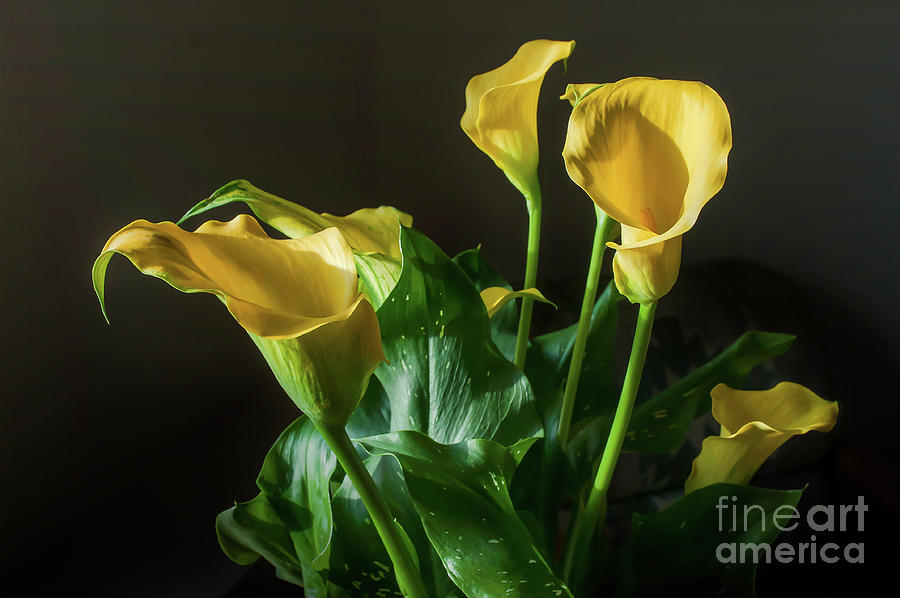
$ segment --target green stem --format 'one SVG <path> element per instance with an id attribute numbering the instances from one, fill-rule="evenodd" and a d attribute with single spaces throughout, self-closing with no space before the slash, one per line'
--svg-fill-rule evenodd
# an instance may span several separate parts
<path id="1" fill-rule="evenodd" d="M 530 193 L 526 194 L 526 199 L 529 217 L 526 269 L 523 289 L 532 288 L 536 286 L 540 237 L 540 232 L 542 209 L 542 199 L 539 185 L 534 184 Z M 534 298 L 525 296 L 522 300 L 520 319 L 518 328 L 514 362 L 520 369 L 524 368 L 525 360 L 528 344 Z"/>
<path id="2" fill-rule="evenodd" d="M 335 454 L 340 464 L 358 492 L 391 559 L 401 592 L 411 598 L 429 598 L 412 556 L 402 538 L 398 527 L 377 488 L 374 481 L 356 451 L 343 426 L 330 427 L 320 423 L 317 427 Z"/>
<path id="3" fill-rule="evenodd" d="M 569 437 L 575 398 L 581 373 L 585 347 L 590 327 L 592 311 L 596 297 L 606 241 L 616 221 L 607 216 L 599 207 L 595 205 L 595 210 L 597 222 L 594 235 L 589 268 L 573 350 L 566 383 L 564 396 L 558 426 L 557 438 L 561 448 L 565 450 Z"/>
<path id="4" fill-rule="evenodd" d="M 627 432 L 643 370 L 656 308 L 656 302 L 640 306 L 632 348 L 625 377 L 618 404 L 604 451 L 586 506 L 577 513 L 572 532 L 563 560 L 563 578 L 570 582 L 573 576 L 580 576 L 584 558 L 587 554 L 593 534 L 597 525 L 600 512 L 605 509 L 607 494 L 615 467 Z"/>

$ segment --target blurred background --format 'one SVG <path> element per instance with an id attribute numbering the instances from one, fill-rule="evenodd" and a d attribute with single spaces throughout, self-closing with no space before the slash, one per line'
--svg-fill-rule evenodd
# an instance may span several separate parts
<path id="1" fill-rule="evenodd" d="M 575 321 L 594 223 L 589 200 L 566 176 L 561 157 L 569 106 L 556 99 L 567 82 L 602 82 L 637 75 L 705 81 L 720 93 L 733 116 L 734 144 L 725 185 L 684 240 L 685 275 L 660 310 L 694 309 L 680 325 L 687 339 L 725 320 L 801 335 L 781 372 L 843 405 L 840 425 L 813 463 L 801 463 L 790 488 L 810 481 L 809 500 L 850 503 L 863 494 L 868 504 L 866 564 L 841 568 L 771 565 L 760 568 L 761 596 L 845 581 L 860 590 L 875 582 L 894 555 L 900 499 L 896 461 L 900 415 L 895 384 L 900 330 L 898 267 L 898 20 L 895 2 L 456 2 L 452 3 L 376 2 L 75 2 L 34 0 L 0 6 L 0 170 L 3 182 L 4 329 L 0 415 L 0 545 L 3 580 L 24 579 L 20 595 L 161 596 L 225 596 L 247 573 L 220 553 L 212 526 L 217 512 L 254 495 L 254 480 L 269 445 L 296 415 L 256 350 L 213 297 L 180 294 L 117 259 L 110 268 L 107 287 L 111 327 L 102 318 L 90 282 L 90 266 L 109 235 L 134 219 L 173 220 L 228 180 L 240 178 L 313 209 L 343 215 L 361 207 L 389 204 L 413 214 L 416 226 L 452 255 L 480 243 L 493 266 L 515 283 L 523 277 L 526 230 L 524 203 L 499 170 L 471 144 L 459 128 L 468 78 L 504 63 L 524 41 L 542 37 L 578 41 L 566 75 L 557 65 L 545 79 L 539 110 L 544 219 L 539 285 L 562 309 L 538 316 L 538 330 Z M 713 345 L 722 350 L 741 330 Z"/>

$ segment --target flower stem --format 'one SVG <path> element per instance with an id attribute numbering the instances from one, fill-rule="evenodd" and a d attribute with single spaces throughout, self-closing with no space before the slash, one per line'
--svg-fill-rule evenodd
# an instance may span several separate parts
<path id="1" fill-rule="evenodd" d="M 605 244 L 615 221 L 607 216 L 599 207 L 595 205 L 595 210 L 597 222 L 594 235 L 589 268 L 577 330 L 566 383 L 564 396 L 558 426 L 557 438 L 561 448 L 565 449 L 569 437 L 575 397 L 581 373 L 585 347 L 590 327 L 592 311 L 596 297 L 605 248 Z"/>
<path id="2" fill-rule="evenodd" d="M 400 534 L 400 530 L 378 490 L 374 481 L 356 451 L 343 426 L 330 427 L 323 424 L 317 424 L 318 429 L 335 454 L 339 462 L 359 494 L 392 561 L 399 587 L 404 596 L 412 598 L 429 598 L 414 560 Z"/>
<path id="3" fill-rule="evenodd" d="M 586 506 L 578 511 L 563 559 L 563 576 L 566 581 L 571 581 L 573 576 L 580 576 L 582 568 L 601 510 L 605 511 L 607 495 L 613 473 L 627 432 L 643 370 L 656 308 L 656 302 L 640 306 L 633 343 L 625 378 L 611 428 L 598 470 Z"/>
<path id="4" fill-rule="evenodd" d="M 542 209 L 542 199 L 539 185 L 535 183 L 529 193 L 525 193 L 529 217 L 528 238 L 526 268 L 523 289 L 533 288 L 536 284 L 540 238 L 540 232 Z M 527 351 L 534 298 L 526 296 L 522 300 L 522 302 L 514 360 L 515 365 L 522 369 L 524 365 Z"/>

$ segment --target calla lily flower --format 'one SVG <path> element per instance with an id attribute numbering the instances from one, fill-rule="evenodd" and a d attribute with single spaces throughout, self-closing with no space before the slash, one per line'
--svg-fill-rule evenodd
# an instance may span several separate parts
<path id="1" fill-rule="evenodd" d="M 226 223 L 210 220 L 191 233 L 170 222 L 154 223 L 138 219 L 110 237 L 93 267 L 93 282 L 105 316 L 104 279 L 109 261 L 116 253 L 126 256 L 142 273 L 160 278 L 184 293 L 207 292 L 218 297 L 259 348 L 287 394 L 311 420 L 329 425 L 343 425 L 356 407 L 377 364 L 384 360 L 379 327 L 373 307 L 358 291 L 357 275 L 352 250 L 339 231 L 332 227 L 300 239 L 271 239 L 252 216 L 241 215 Z"/>
<path id="2" fill-rule="evenodd" d="M 346 216 L 335 216 L 328 213 L 317 213 L 303 206 L 262 190 L 246 180 L 240 179 L 228 183 L 192 208 L 177 222 L 179 226 L 188 218 L 234 202 L 245 203 L 259 219 L 292 239 L 300 239 L 332 227 L 337 228 L 353 250 L 360 278 L 360 289 L 377 308 L 389 294 L 399 277 L 401 269 L 401 255 L 399 242 L 400 226 L 412 227 L 412 216 L 388 205 L 357 210 Z"/>
<path id="3" fill-rule="evenodd" d="M 563 154 L 568 174 L 604 212 L 621 224 L 621 244 L 607 243 L 616 250 L 614 273 L 618 290 L 633 303 L 651 304 L 670 291 L 676 281 L 681 261 L 681 236 L 693 227 L 703 207 L 723 186 L 727 168 L 727 158 L 732 142 L 730 118 L 725 104 L 714 90 L 702 83 L 635 77 L 600 86 L 578 85 L 570 87 L 563 97 L 573 103 Z"/>
<path id="4" fill-rule="evenodd" d="M 486 153 L 506 175 L 515 187 L 527 197 L 531 197 L 537 187 L 538 146 L 537 129 L 537 106 L 540 89 L 547 70 L 557 61 L 567 59 L 573 51 L 575 42 L 543 40 L 526 41 L 509 61 L 494 70 L 472 77 L 465 90 L 466 108 L 460 123 L 462 128 L 479 149 Z"/>
<path id="5" fill-rule="evenodd" d="M 743 391 L 733 389 L 724 384 L 719 384 L 711 391 L 713 416 L 721 425 L 721 436 L 705 438 L 699 456 L 694 460 L 691 473 L 685 484 L 685 494 L 715 483 L 746 484 L 769 456 L 791 437 L 814 430 L 828 432 L 835 426 L 838 413 L 838 403 L 821 398 L 806 387 L 791 382 L 782 382 L 771 389 L 762 391 Z"/>
<path id="6" fill-rule="evenodd" d="M 479 293 L 485 305 L 489 317 L 493 317 L 497 312 L 509 302 L 517 298 L 528 296 L 545 303 L 552 304 L 552 302 L 545 298 L 539 290 L 535 288 L 526 289 L 519 291 L 515 291 L 502 287 L 487 287 Z"/>

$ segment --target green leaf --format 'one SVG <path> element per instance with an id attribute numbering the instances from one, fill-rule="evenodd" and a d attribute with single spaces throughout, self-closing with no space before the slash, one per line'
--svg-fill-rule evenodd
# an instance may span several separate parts
<path id="1" fill-rule="evenodd" d="M 753 368 L 763 362 L 784 352 L 789 348 L 795 337 L 791 335 L 756 331 L 748 331 L 723 352 L 661 393 L 635 407 L 623 447 L 624 451 L 661 454 L 673 452 L 681 446 L 693 420 L 707 412 L 710 407 L 709 391 L 717 384 L 723 382 L 738 388 Z M 597 417 L 573 437 L 566 450 L 574 466 L 584 468 L 586 463 L 592 463 L 601 455 L 608 433 L 612 415 Z"/>
<path id="2" fill-rule="evenodd" d="M 510 488 L 510 495 L 519 514 L 528 513 L 522 518 L 543 550 L 554 543 L 557 537 L 559 523 L 557 514 L 567 488 L 566 481 L 571 471 L 568 461 L 555 442 L 557 418 L 552 418 L 545 427 L 545 437 L 537 440 L 536 446 L 525 455 L 517 469 Z"/>
<path id="3" fill-rule="evenodd" d="M 479 293 L 487 288 L 497 286 L 512 289 L 507 280 L 498 273 L 488 264 L 481 251 L 480 247 L 468 250 L 462 252 L 451 260 L 463 270 L 473 283 Z"/>
<path id="4" fill-rule="evenodd" d="M 739 388 L 754 367 L 786 351 L 796 337 L 792 335 L 757 331 L 749 331 L 741 336 L 723 352 L 666 390 L 635 408 L 623 448 L 628 451 L 655 453 L 666 453 L 676 450 L 681 444 L 693 420 L 710 410 L 710 390 L 720 382 Z"/>
<path id="5" fill-rule="evenodd" d="M 392 563 L 359 495 L 348 478 L 344 478 L 332 501 L 336 531 L 331 579 L 350 591 L 353 596 L 374 596 L 399 595 Z M 412 504 L 399 464 L 391 457 L 376 456 L 366 458 L 364 462 L 401 531 L 401 536 L 407 538 L 414 549 L 414 554 L 418 559 L 423 580 L 434 596 L 455 596 L 454 587 L 440 563 L 435 567 L 434 553 Z"/>
<path id="6" fill-rule="evenodd" d="M 299 584 L 301 579 L 308 595 L 325 595 L 324 572 L 328 570 L 333 526 L 329 490 L 329 481 L 336 467 L 336 458 L 310 420 L 301 416 L 281 434 L 266 456 L 257 481 L 261 494 L 249 502 L 241 503 L 219 515 L 217 519 L 217 531 L 223 551 L 237 563 L 246 564 L 255 560 L 254 553 L 271 562 L 285 579 Z"/>
<path id="7" fill-rule="evenodd" d="M 353 439 L 387 433 L 391 431 L 390 426 L 391 417 L 390 412 L 390 400 L 381 384 L 376 377 L 371 376 L 367 388 L 360 403 L 352 414 L 345 427 L 348 435 Z"/>
<path id="8" fill-rule="evenodd" d="M 515 478 L 512 490 L 516 506 L 533 512 L 544 525 L 543 535 L 551 541 L 556 537 L 558 523 L 552 514 L 556 513 L 567 490 L 580 486 L 583 480 L 572 480 L 571 468 L 555 439 L 560 409 L 577 329 L 578 324 L 535 338 L 526 359 L 526 371 L 535 391 L 538 409 L 543 419 L 545 438 L 525 459 Z M 618 312 L 618 303 L 623 299 L 611 282 L 596 301 L 592 312 L 581 376 L 573 412 L 573 430 L 578 431 L 584 424 L 584 419 L 600 413 L 607 413 L 613 410 L 618 393 L 614 367 L 615 332 Z"/>
<path id="9" fill-rule="evenodd" d="M 260 494 L 250 501 L 239 503 L 219 514 L 216 519 L 216 531 L 221 548 L 230 559 L 241 565 L 250 565 L 261 556 L 276 568 L 279 578 L 302 586 L 302 567 L 289 532 L 289 528 L 271 504 L 265 495 Z"/>
<path id="10" fill-rule="evenodd" d="M 747 552 L 745 562 L 740 562 L 742 544 L 772 544 L 779 534 L 773 516 L 777 508 L 783 505 L 797 506 L 803 490 L 782 491 L 728 484 L 715 484 L 684 496 L 662 511 L 653 514 L 633 516 L 629 540 L 620 557 L 621 577 L 616 597 L 675 595 L 753 597 L 756 564 L 752 562 L 752 552 Z M 721 563 L 717 555 L 720 546 L 735 543 L 736 563 Z M 726 557 L 731 555 L 726 546 L 719 554 Z M 735 506 L 737 526 L 732 528 Z M 744 506 L 750 506 L 744 521 Z M 721 499 L 722 508 L 716 509 Z"/>
<path id="11" fill-rule="evenodd" d="M 283 519 L 297 526 L 290 534 L 302 561 L 311 562 L 317 570 L 327 569 L 332 528 L 329 488 L 329 481 L 336 466 L 335 456 L 311 421 L 301 416 L 280 435 L 266 457 L 257 480 L 257 486 L 270 500 Z"/>
<path id="12" fill-rule="evenodd" d="M 579 429 L 580 423 L 594 416 L 609 413 L 614 409 L 618 395 L 618 385 L 615 379 L 615 336 L 618 314 L 618 304 L 623 298 L 616 288 L 614 282 L 610 282 L 595 303 L 592 311 L 573 415 L 573 430 Z M 561 400 L 564 384 L 568 375 L 577 329 L 577 323 L 563 329 L 535 338 L 526 360 L 526 371 L 539 399 L 539 409 L 543 414 L 556 407 L 555 402 Z"/>
<path id="13" fill-rule="evenodd" d="M 412 501 L 427 535 L 455 584 L 469 597 L 493 598 L 497 597 L 572 596 L 565 584 L 555 576 L 545 558 L 514 509 L 507 488 L 516 464 L 513 455 L 499 443 L 484 439 L 473 439 L 449 445 L 440 444 L 418 432 L 404 431 L 360 440 L 371 451 L 394 455 L 400 463 Z"/>
<path id="14" fill-rule="evenodd" d="M 400 591 L 394 575 L 392 562 L 358 493 L 347 476 L 343 480 L 332 501 L 333 518 L 336 530 L 333 553 L 334 563 L 330 576 L 334 582 L 350 591 L 353 596 L 383 595 Z M 379 460 L 367 459 L 363 461 L 373 478 L 384 478 L 379 473 Z M 379 489 L 383 491 L 383 483 Z"/>
<path id="15" fill-rule="evenodd" d="M 382 341 L 389 364 L 380 364 L 375 373 L 391 400 L 391 430 L 411 429 L 423 432 L 440 442 L 450 443 L 471 438 L 490 438 L 509 446 L 522 439 L 539 435 L 540 423 L 534 410 L 530 385 L 522 373 L 500 353 L 491 339 L 487 313 L 478 292 L 464 272 L 423 234 L 404 227 L 400 236 L 403 259 L 402 274 L 391 294 L 377 312 L 382 332 Z"/>
<path id="16" fill-rule="evenodd" d="M 462 252 L 453 258 L 453 262 L 459 266 L 470 279 L 479 293 L 488 287 L 501 287 L 512 290 L 511 285 L 487 263 L 480 249 L 476 248 Z M 502 307 L 490 320 L 491 338 L 506 359 L 512 361 L 514 356 L 519 316 L 519 308 L 515 302 L 511 302 Z"/>

